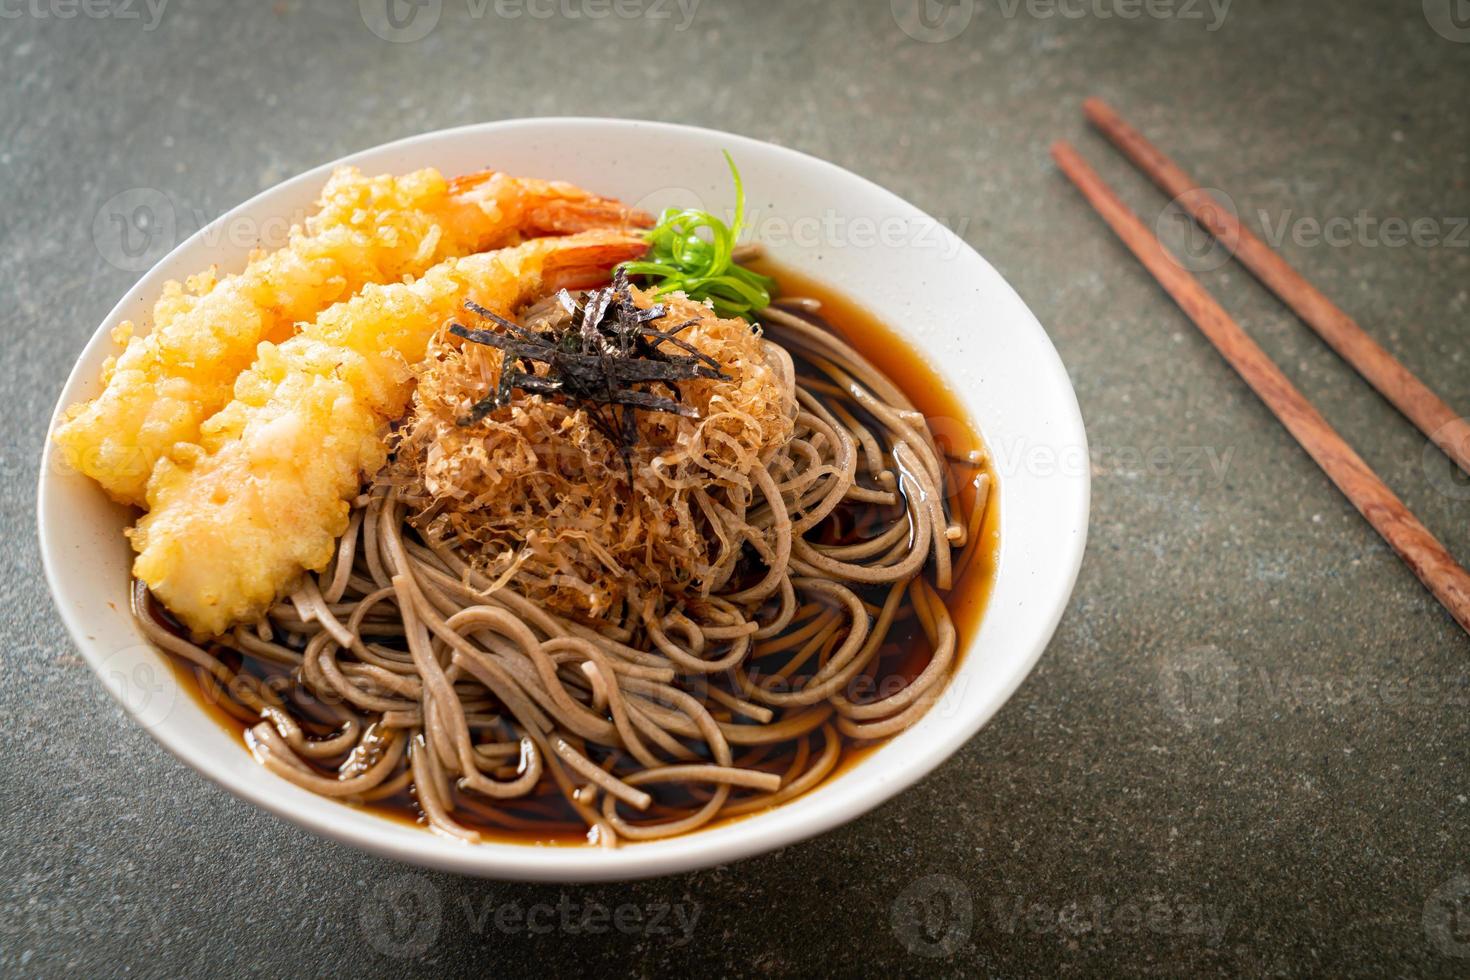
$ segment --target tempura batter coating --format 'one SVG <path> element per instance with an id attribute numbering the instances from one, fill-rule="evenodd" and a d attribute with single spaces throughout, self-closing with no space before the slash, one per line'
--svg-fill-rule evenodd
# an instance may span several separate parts
<path id="1" fill-rule="evenodd" d="M 414 282 L 365 287 L 360 294 L 327 310 L 298 335 L 279 345 L 263 344 L 257 364 L 239 378 L 234 401 L 203 425 L 199 445 L 181 448 L 159 465 L 148 487 L 149 512 L 130 534 L 138 554 L 133 571 L 188 627 L 200 634 L 218 634 L 237 622 L 254 620 L 306 570 L 320 570 L 328 564 L 364 474 L 372 474 L 385 462 L 385 424 L 403 413 L 412 389 L 411 365 L 421 359 L 431 338 L 471 300 L 504 316 L 550 289 L 591 285 L 606 278 L 615 264 L 640 256 L 647 246 L 640 237 L 616 232 L 589 232 L 568 237 L 537 239 L 514 248 L 445 261 Z"/>
<path id="2" fill-rule="evenodd" d="M 331 304 L 350 297 L 367 284 L 393 282 L 421 274 L 445 259 L 514 243 L 522 238 L 644 223 L 647 217 L 568 184 L 486 172 L 448 181 L 432 168 L 401 176 L 368 177 L 351 167 L 337 169 L 322 192 L 319 211 L 292 232 L 288 244 L 275 252 L 257 251 L 243 272 L 218 278 L 212 270 L 166 286 L 154 309 L 152 330 L 134 337 L 132 323 L 122 323 L 113 335 L 126 349 L 103 366 L 101 395 L 73 408 L 54 436 L 74 468 L 98 481 L 111 496 L 124 503 L 143 505 L 147 482 L 156 464 L 178 444 L 198 441 L 201 424 L 230 401 L 236 378 L 255 360 L 257 344 L 287 340 L 297 322 L 310 321 Z"/>

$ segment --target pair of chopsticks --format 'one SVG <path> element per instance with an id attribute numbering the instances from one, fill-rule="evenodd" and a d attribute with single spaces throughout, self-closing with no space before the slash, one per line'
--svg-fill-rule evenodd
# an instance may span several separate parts
<path id="1" fill-rule="evenodd" d="M 1466 631 L 1470 633 L 1470 576 L 1216 301 L 1068 143 L 1059 140 L 1050 151 L 1059 168 L 1348 499 Z M 1189 176 L 1099 99 L 1084 102 L 1085 115 L 1127 158 L 1179 204 L 1459 466 L 1470 474 L 1470 426 L 1359 326 L 1203 190 Z"/>

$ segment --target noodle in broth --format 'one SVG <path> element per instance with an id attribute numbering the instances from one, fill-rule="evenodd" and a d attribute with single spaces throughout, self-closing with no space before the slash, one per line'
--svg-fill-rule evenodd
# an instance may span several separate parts
<path id="1" fill-rule="evenodd" d="M 605 846 L 673 836 L 783 803 L 822 783 L 863 747 L 901 733 L 930 709 L 953 672 L 961 637 L 951 607 L 982 589 L 961 584 L 987 578 L 994 553 L 991 478 L 976 447 L 943 445 L 906 391 L 827 321 L 840 307 L 823 300 L 786 299 L 761 314 L 768 342 L 796 408 L 791 435 L 777 453 L 743 473 L 752 489 L 712 500 L 702 513 L 721 539 L 744 542 L 720 588 L 704 602 L 634 610 L 600 621 L 563 614 L 520 593 L 514 567 L 494 580 L 433 533 L 409 487 L 379 482 L 357 499 L 334 565 L 271 610 L 268 619 L 200 646 L 186 638 L 140 584 L 135 584 L 135 612 L 150 640 L 189 664 L 203 696 L 242 725 L 251 751 L 271 772 L 317 793 L 364 805 L 413 811 L 434 831 L 461 839 L 588 840 Z"/>

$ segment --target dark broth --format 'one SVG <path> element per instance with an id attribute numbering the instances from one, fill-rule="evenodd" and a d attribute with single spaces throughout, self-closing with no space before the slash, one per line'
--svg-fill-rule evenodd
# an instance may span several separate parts
<path id="1" fill-rule="evenodd" d="M 930 421 L 939 447 L 948 457 L 949 511 L 953 518 L 967 525 L 975 507 L 977 478 L 988 470 L 965 461 L 967 454 L 983 445 L 955 397 L 931 366 L 888 327 L 848 299 L 803 276 L 763 261 L 753 265 L 780 282 L 782 296 L 809 296 L 821 301 L 821 315 L 811 318 L 835 331 L 896 383 Z M 502 816 L 509 813 L 525 826 L 509 829 L 476 814 L 490 804 L 450 787 L 455 819 L 481 832 L 486 840 L 547 846 L 588 846 L 588 829 L 555 787 L 524 800 L 496 804 Z M 991 474 L 991 488 L 979 532 L 955 558 L 955 567 L 962 570 L 950 591 L 941 594 L 958 633 L 957 670 L 965 648 L 975 633 L 990 593 L 999 552 L 998 489 Z M 895 622 L 870 673 L 882 685 L 886 696 L 919 674 L 930 660 L 931 647 L 916 617 L 909 611 Z M 274 679 L 276 691 L 293 691 L 302 726 L 312 735 L 328 735 L 333 727 L 326 712 L 313 712 L 312 698 L 291 681 L 286 668 L 227 652 L 222 658 L 231 668 Z M 818 530 L 820 539 L 830 543 L 852 543 L 870 536 L 871 529 L 891 523 L 893 511 L 874 505 L 842 504 Z M 244 740 L 250 724 L 224 709 L 225 696 L 214 681 L 175 657 L 166 656 L 182 685 L 209 714 Z M 356 805 L 397 820 L 420 825 L 424 823 L 414 796 L 407 789 L 391 797 Z M 837 778 L 882 745 L 883 741 L 859 741 L 843 738 L 838 764 L 823 782 Z M 654 818 L 701 802 L 681 790 L 660 790 L 646 816 Z M 780 771 L 795 750 L 794 741 L 760 753 L 759 765 Z M 882 589 L 855 589 L 867 602 L 882 602 Z M 708 828 L 744 818 L 740 815 L 713 821 Z M 779 343 L 780 328 L 768 328 L 768 335 Z M 797 358 L 800 373 L 816 373 Z M 856 701 L 865 700 L 860 689 L 849 695 Z M 314 732 L 309 721 L 314 715 L 321 720 Z"/>

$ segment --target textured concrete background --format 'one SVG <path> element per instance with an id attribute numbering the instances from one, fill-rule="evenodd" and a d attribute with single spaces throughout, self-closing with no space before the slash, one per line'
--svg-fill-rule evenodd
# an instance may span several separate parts
<path id="1" fill-rule="evenodd" d="M 383 1 L 255 4 L 42 0 L 0 1 L 0 392 L 3 670 L 0 692 L 0 973 L 326 974 L 735 973 L 1461 973 L 1470 966 L 1469 642 L 1112 238 L 1046 159 L 1049 140 L 1070 137 L 1151 221 L 1165 202 L 1081 124 L 1079 100 L 1101 93 L 1206 183 L 1228 189 L 1250 225 L 1283 233 L 1282 251 L 1454 405 L 1470 406 L 1465 334 L 1470 276 L 1470 22 L 1445 3 L 1077 0 L 956 0 L 915 21 L 912 0 L 855 4 L 634 0 L 426 0 L 401 30 L 385 27 Z M 139 272 L 126 222 L 143 193 L 172 207 L 178 238 L 267 185 L 349 151 L 419 131 L 490 119 L 547 114 L 621 115 L 707 124 L 805 149 L 881 182 L 957 228 L 1007 276 L 1048 328 L 1074 378 L 1095 451 L 1092 543 L 1072 606 L 1039 669 L 984 733 L 905 797 L 824 838 L 729 868 L 637 884 L 565 889 L 474 881 L 418 872 L 322 842 L 238 802 L 173 761 L 106 697 L 66 638 L 39 577 L 32 492 L 46 418 L 76 351 Z M 1466 559 L 1466 486 L 1404 421 L 1237 267 L 1205 274 L 1212 290 L 1433 530 Z"/>

